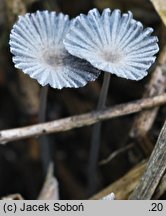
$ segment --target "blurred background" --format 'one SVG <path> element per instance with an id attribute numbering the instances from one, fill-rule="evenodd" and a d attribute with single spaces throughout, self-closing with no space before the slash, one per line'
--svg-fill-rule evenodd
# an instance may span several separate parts
<path id="1" fill-rule="evenodd" d="M 149 26 L 155 29 L 154 35 L 157 35 L 160 39 L 160 47 L 162 48 L 165 39 L 165 30 L 161 21 L 151 2 L 147 0 L 88 0 L 4 0 L 0 0 L 0 130 L 19 127 L 34 124 L 38 122 L 40 87 L 36 81 L 31 79 L 20 71 L 16 70 L 12 61 L 12 56 L 9 50 L 9 35 L 13 25 L 19 15 L 38 10 L 48 10 L 66 13 L 72 18 L 82 13 L 86 13 L 91 9 L 95 7 L 101 10 L 108 7 L 112 9 L 117 8 L 121 9 L 123 12 L 132 11 L 135 19 L 140 20 L 145 26 Z M 116 181 L 150 155 L 152 148 L 147 151 L 142 148 L 137 139 L 134 139 L 129 136 L 133 122 L 137 114 L 127 116 L 109 120 L 102 123 L 102 135 L 99 158 L 99 162 L 106 158 L 112 153 L 120 149 L 124 149 L 105 164 L 98 163 L 98 174 L 95 180 L 95 186 L 92 194 L 87 183 L 87 178 L 94 178 L 94 176 L 88 176 L 89 156 L 90 144 L 92 128 L 91 126 L 60 133 L 52 134 L 47 136 L 48 146 L 51 157 L 54 163 L 54 174 L 59 184 L 60 199 L 86 199 L 103 188 Z M 0 197 L 15 193 L 19 193 L 26 199 L 37 199 L 39 193 L 45 180 L 45 172 L 43 163 L 47 159 L 41 150 L 38 137 L 31 138 L 19 141 L 11 142 L 6 145 L 0 145 Z M 46 121 L 49 121 L 92 111 L 96 108 L 98 97 L 103 77 L 102 73 L 98 79 L 82 88 L 76 89 L 69 89 L 57 90 L 49 87 L 46 116 Z M 107 104 L 109 106 L 142 98 L 151 74 L 150 72 L 147 77 L 140 82 L 131 81 L 119 78 L 113 75 L 111 79 Z M 166 114 L 166 107 L 161 107 L 152 126 L 148 132 L 147 138 L 150 146 L 154 146 Z M 150 71 L 154 70 L 155 66 L 154 64 Z"/>

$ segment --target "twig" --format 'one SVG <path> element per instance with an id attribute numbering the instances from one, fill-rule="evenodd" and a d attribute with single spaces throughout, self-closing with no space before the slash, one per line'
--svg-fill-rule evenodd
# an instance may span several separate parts
<path id="1" fill-rule="evenodd" d="M 129 149 L 133 148 L 135 146 L 133 144 L 129 144 L 129 145 L 123 147 L 117 150 L 110 154 L 107 158 L 100 161 L 99 164 L 100 165 L 104 165 L 108 163 L 112 160 L 117 156 L 118 156 L 118 155 L 123 153 Z"/>
<path id="2" fill-rule="evenodd" d="M 91 112 L 90 113 L 78 115 L 58 120 L 52 121 L 45 123 L 28 126 L 14 129 L 4 130 L 0 131 L 0 143 L 5 145 L 8 141 L 9 142 L 26 138 L 43 135 L 51 133 L 54 133 L 66 131 L 76 128 L 80 128 L 80 127 L 92 125 L 97 122 L 109 119 L 139 112 L 143 110 L 152 108 L 153 107 L 162 105 L 166 103 L 166 93 L 165 92 L 164 94 L 154 97 L 138 100 L 132 102 L 120 104 L 104 110 Z"/>
<path id="3" fill-rule="evenodd" d="M 145 172 L 134 192 L 131 195 L 129 199 L 136 200 L 147 200 L 151 199 L 166 169 L 166 120 L 161 131 L 158 139 L 154 149 L 150 158 Z"/>

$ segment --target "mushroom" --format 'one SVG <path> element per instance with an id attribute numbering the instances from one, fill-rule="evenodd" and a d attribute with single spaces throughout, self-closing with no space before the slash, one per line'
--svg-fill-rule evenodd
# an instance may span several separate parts
<path id="1" fill-rule="evenodd" d="M 85 60 L 82 60 L 69 54 L 66 50 L 63 44 L 63 40 L 70 27 L 72 23 L 69 19 L 68 15 L 65 15 L 61 13 L 57 14 L 54 12 L 42 11 L 38 11 L 35 13 L 28 13 L 23 16 L 19 16 L 18 20 L 11 31 L 10 38 L 10 49 L 14 56 L 13 60 L 15 67 L 20 69 L 27 74 L 32 78 L 36 79 L 42 86 L 49 85 L 54 88 L 61 89 L 64 87 L 70 87 L 76 88 L 81 87 L 85 85 L 90 81 L 94 81 L 98 76 L 100 72 L 96 69 L 90 65 L 90 63 Z"/>
<path id="2" fill-rule="evenodd" d="M 143 29 L 143 25 L 138 21 L 134 20 L 131 12 L 121 14 L 120 10 L 117 9 L 112 11 L 112 13 L 110 9 L 105 9 L 101 15 L 96 8 L 92 10 L 90 10 L 87 16 L 82 14 L 76 18 L 75 22 L 71 27 L 64 40 L 64 44 L 69 53 L 80 58 L 88 61 L 95 67 L 106 72 L 110 73 L 115 74 L 120 77 L 133 80 L 139 80 L 147 75 L 147 71 L 154 62 L 156 57 L 154 56 L 159 50 L 158 43 L 157 45 L 158 39 L 156 36 L 150 36 L 154 29 L 148 28 Z"/>
<path id="3" fill-rule="evenodd" d="M 75 56 L 88 61 L 95 67 L 105 72 L 101 92 L 99 98 L 97 109 L 103 109 L 105 105 L 109 86 L 110 74 L 115 74 L 116 76 L 132 80 L 139 80 L 146 76 L 148 72 L 147 71 L 154 62 L 156 57 L 154 56 L 159 50 L 158 43 L 158 38 L 155 36 L 150 36 L 154 29 L 150 28 L 144 28 L 141 22 L 134 20 L 131 12 L 121 14 L 120 10 L 116 9 L 112 11 L 107 8 L 100 14 L 97 9 L 91 9 L 87 15 L 82 14 L 76 18 L 65 38 L 64 44 L 69 53 Z M 93 128 L 90 158 L 89 173 L 89 188 L 94 188 L 94 182 L 99 149 L 100 137 L 100 130 L 101 124 L 97 123 Z"/>
<path id="4" fill-rule="evenodd" d="M 45 88 L 41 88 L 40 104 L 39 117 L 38 116 L 39 122 L 45 122 L 45 115 L 47 98 L 48 86 L 49 85 L 54 88 L 61 89 L 65 87 L 76 88 L 84 86 L 90 81 L 94 81 L 99 75 L 100 71 L 92 66 L 89 62 L 86 61 L 71 55 L 66 50 L 63 43 L 63 40 L 71 25 L 72 25 L 72 21 L 70 21 L 68 16 L 61 13 L 57 14 L 56 12 L 40 11 L 35 12 L 37 13 L 28 13 L 23 16 L 19 16 L 18 20 L 11 31 L 9 45 L 10 43 L 10 49 L 13 55 L 14 55 L 13 60 L 16 68 L 21 69 L 24 73 L 37 80 Z M 43 136 L 40 140 L 41 147 L 41 151 L 43 166 L 44 173 L 46 173 L 47 167 L 51 159 L 49 151 L 50 153 L 47 137 Z"/>

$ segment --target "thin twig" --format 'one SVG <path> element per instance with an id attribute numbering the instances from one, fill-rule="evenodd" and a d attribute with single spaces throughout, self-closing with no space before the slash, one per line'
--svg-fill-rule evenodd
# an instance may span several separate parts
<path id="1" fill-rule="evenodd" d="M 158 139 L 154 149 L 148 163 L 146 170 L 139 183 L 135 190 L 131 195 L 129 199 L 134 200 L 147 200 L 151 199 L 163 175 L 166 169 L 166 120 L 161 131 Z"/>
<path id="2" fill-rule="evenodd" d="M 129 149 L 133 148 L 135 146 L 133 144 L 129 144 L 129 145 L 123 147 L 115 151 L 109 155 L 106 159 L 102 159 L 99 163 L 99 165 L 104 165 L 108 163 L 120 154 L 121 154 L 125 152 Z"/>
<path id="3" fill-rule="evenodd" d="M 166 103 L 166 93 L 163 94 L 158 96 L 134 101 L 133 102 L 125 103 L 108 108 L 104 110 L 91 112 L 90 113 L 78 115 L 49 122 L 40 124 L 13 129 L 5 130 L 0 131 L 0 142 L 1 144 L 5 144 L 9 142 L 26 138 L 43 135 L 51 133 L 54 133 L 66 131 L 76 128 L 92 125 L 97 122 L 109 119 L 126 115 L 135 113 L 158 106 L 162 105 Z"/>

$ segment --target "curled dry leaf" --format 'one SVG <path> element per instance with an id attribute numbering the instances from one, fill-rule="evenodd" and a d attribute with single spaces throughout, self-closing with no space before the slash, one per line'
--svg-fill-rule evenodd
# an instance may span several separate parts
<path id="1" fill-rule="evenodd" d="M 21 196 L 23 195 L 17 194 L 12 194 L 1 198 L 1 200 L 23 200 L 25 199 Z"/>
<path id="2" fill-rule="evenodd" d="M 48 171 L 45 182 L 44 183 L 43 187 L 38 197 L 38 200 L 58 200 L 59 198 L 59 193 L 58 182 L 56 178 L 54 177 L 53 173 L 54 167 L 52 162 L 49 166 Z"/>

